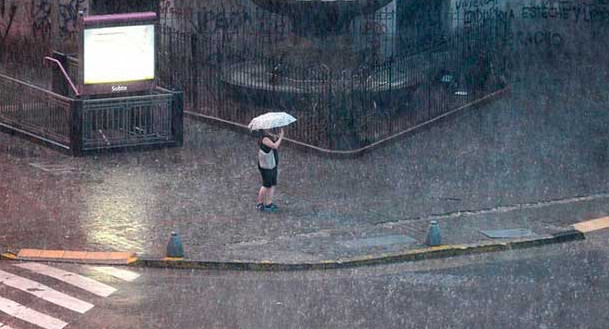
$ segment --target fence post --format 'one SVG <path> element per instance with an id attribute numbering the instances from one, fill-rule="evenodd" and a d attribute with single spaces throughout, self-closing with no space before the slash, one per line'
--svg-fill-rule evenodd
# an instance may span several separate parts
<path id="1" fill-rule="evenodd" d="M 176 146 L 183 146 L 183 115 L 184 99 L 182 91 L 174 91 L 171 111 L 171 132 Z"/>
<path id="2" fill-rule="evenodd" d="M 71 105 L 70 137 L 70 146 L 71 152 L 73 156 L 80 156 L 82 153 L 82 144 L 83 138 L 82 134 L 83 116 L 83 100 L 78 98 L 72 100 Z"/>
<path id="3" fill-rule="evenodd" d="M 190 40 L 191 44 L 191 54 L 190 61 L 192 68 L 190 77 L 190 81 L 191 85 L 186 87 L 190 89 L 190 109 L 199 107 L 198 93 L 199 89 L 198 87 L 199 83 L 199 63 L 197 59 L 199 58 L 198 35 L 196 31 L 192 32 Z"/>

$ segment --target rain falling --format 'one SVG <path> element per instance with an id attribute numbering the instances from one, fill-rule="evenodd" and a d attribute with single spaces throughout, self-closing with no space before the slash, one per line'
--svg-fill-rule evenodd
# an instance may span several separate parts
<path id="1" fill-rule="evenodd" d="M 607 328 L 609 300 L 609 206 L 609 1 L 599 0 L 0 0 L 0 291 L 0 329 L 221 328 Z"/>

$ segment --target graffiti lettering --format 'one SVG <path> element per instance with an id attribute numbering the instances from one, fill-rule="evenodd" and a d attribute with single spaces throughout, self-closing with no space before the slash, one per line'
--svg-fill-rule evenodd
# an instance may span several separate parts
<path id="1" fill-rule="evenodd" d="M 594 22 L 609 22 L 609 8 L 605 7 L 606 6 L 594 5 L 590 5 L 589 8 L 589 21 Z"/>
<path id="2" fill-rule="evenodd" d="M 33 32 L 34 36 L 40 36 L 45 37 L 51 34 L 51 21 L 50 16 L 51 8 L 51 4 L 50 0 L 32 0 L 31 11 L 32 24 Z"/>
<path id="3" fill-rule="evenodd" d="M 63 37 L 67 37 L 76 33 L 78 28 L 76 27 L 78 16 L 78 12 L 86 8 L 82 8 L 82 4 L 84 4 L 86 0 L 70 0 L 66 2 L 59 4 L 60 24 L 60 30 Z"/>
<path id="4" fill-rule="evenodd" d="M 522 19 L 533 20 L 531 19 L 546 20 L 572 20 L 578 22 L 582 21 L 587 22 L 596 22 L 609 21 L 609 8 L 603 3 L 574 3 L 571 1 L 562 1 L 556 6 L 551 6 L 545 3 L 537 5 L 525 6 L 522 7 Z M 609 1 L 607 0 L 596 0 L 599 1 Z"/>
<path id="5" fill-rule="evenodd" d="M 485 23 L 490 21 L 494 21 L 500 23 L 505 23 L 509 22 L 515 18 L 515 14 L 513 10 L 505 11 L 507 10 L 501 10 L 497 8 L 485 9 L 481 9 L 477 8 L 472 10 L 464 10 L 462 18 L 457 12 L 456 20 L 460 20 L 463 19 L 464 24 L 468 25 L 473 24 Z"/>
<path id="6" fill-rule="evenodd" d="M 563 46 L 564 42 L 563 36 L 559 33 L 546 30 L 542 30 L 538 31 L 519 31 L 515 33 L 509 33 L 506 40 L 508 44 L 524 46 L 551 47 L 559 47 Z"/>
<path id="7" fill-rule="evenodd" d="M 160 10 L 161 17 L 167 19 L 174 19 L 179 18 L 185 20 L 191 20 L 194 15 L 193 16 L 194 11 L 190 8 L 185 8 L 177 7 L 179 8 L 171 7 L 161 7 Z"/>
<path id="8" fill-rule="evenodd" d="M 74 35 L 77 29 L 76 27 L 79 11 L 84 10 L 83 5 L 87 0 L 61 0 L 58 4 L 59 14 L 58 21 L 61 37 L 68 38 Z M 52 0 L 32 0 L 31 10 L 32 28 L 35 36 L 47 37 L 51 32 L 51 27 L 53 23 L 51 16 Z"/>
<path id="9" fill-rule="evenodd" d="M 159 4 L 160 12 L 160 13 L 164 13 L 163 14 L 168 12 L 170 8 L 172 8 L 173 5 L 172 0 L 161 0 Z"/>
<path id="10" fill-rule="evenodd" d="M 462 8 L 464 9 L 467 8 L 475 8 L 489 6 L 496 6 L 498 1 L 499 0 L 457 0 L 455 4 L 455 8 L 458 10 Z"/>

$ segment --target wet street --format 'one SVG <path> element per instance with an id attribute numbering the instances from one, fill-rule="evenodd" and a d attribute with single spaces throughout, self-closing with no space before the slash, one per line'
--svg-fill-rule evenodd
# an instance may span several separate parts
<path id="1" fill-rule="evenodd" d="M 459 46 L 476 55 L 453 59 L 466 66 L 422 79 L 424 84 L 448 83 L 462 75 L 476 85 L 473 61 L 495 79 L 484 82 L 507 88 L 499 96 L 464 109 L 354 158 L 339 158 L 304 152 L 284 143 L 279 150 L 279 177 L 274 201 L 280 209 L 274 214 L 254 210 L 261 179 L 256 165 L 258 146 L 255 136 L 198 120 L 195 114 L 226 112 L 239 118 L 252 116 L 263 107 L 212 93 L 215 87 L 228 88 L 220 78 L 231 62 L 259 58 L 254 40 L 264 41 L 253 28 L 236 39 L 230 32 L 224 1 L 207 1 L 205 9 L 194 2 L 162 1 L 171 15 L 191 15 L 187 5 L 196 4 L 196 21 L 170 22 L 163 28 L 183 26 L 196 34 L 179 31 L 156 39 L 167 45 L 175 35 L 179 49 L 165 49 L 154 56 L 165 62 L 164 76 L 191 93 L 198 102 L 187 102 L 183 147 L 101 153 L 72 157 L 2 130 L 0 138 L 0 329 L 61 329 L 338 328 L 607 329 L 609 321 L 609 224 L 585 235 L 585 239 L 534 244 L 573 230 L 574 224 L 595 219 L 609 221 L 609 72 L 606 68 L 608 12 L 606 1 L 573 4 L 560 1 L 563 11 L 523 3 L 497 1 L 450 1 L 444 5 L 484 19 L 499 20 L 491 28 L 513 27 L 501 42 L 507 52 L 500 61 L 481 59 L 497 57 L 465 43 Z M 333 134 L 331 116 L 353 129 L 376 130 L 354 100 L 368 97 L 358 88 L 349 98 L 332 100 L 345 109 L 353 107 L 350 120 L 341 111 L 319 114 L 314 99 L 287 97 L 287 111 L 320 124 L 309 132 Z M 49 253 L 112 252 L 136 253 L 144 265 L 165 262 L 175 268 L 84 264 L 84 255 L 75 262 L 13 261 L 25 249 L 42 249 Z M 0 46 L 4 46 L 11 24 L 24 18 L 22 48 L 39 41 L 26 35 L 35 26 L 45 28 L 45 2 L 34 2 L 27 8 L 16 1 L 0 1 Z M 418 118 L 442 101 L 428 89 L 416 87 L 422 95 L 400 98 L 410 103 L 392 109 L 373 100 L 367 111 L 381 117 L 396 109 Z M 175 269 L 181 263 L 293 265 L 321 265 L 313 270 L 291 271 L 213 270 Z M 5 88 L 6 110 L 18 117 L 33 103 L 47 105 Z M 464 250 L 473 245 L 468 255 L 446 253 L 441 260 L 415 256 L 405 263 L 390 257 L 416 251 Z M 170 233 L 177 232 L 185 251 L 184 260 L 165 260 Z M 522 249 L 504 237 L 491 237 L 489 231 L 525 232 L 527 247 Z M 268 44 L 288 54 L 295 45 L 313 47 L 283 34 L 291 27 L 282 24 L 281 44 Z M 2 58 L 0 70 L 29 77 L 40 73 Z M 408 8 L 400 6 L 401 13 L 388 23 L 415 30 L 419 18 L 404 15 Z M 479 90 L 462 81 L 449 98 L 474 97 Z M 442 243 L 434 247 L 425 242 L 432 220 L 441 229 Z M 274 52 L 268 84 L 276 97 L 275 74 L 281 71 Z M 319 62 L 346 87 L 351 70 L 335 71 Z M 349 67 L 360 54 L 353 53 L 353 58 L 323 55 Z M 49 40 L 56 40 L 67 25 L 49 27 Z M 270 27 L 263 16 L 247 16 L 249 24 Z M 328 38 L 308 51 L 325 49 L 338 39 Z M 67 13 L 65 1 L 57 2 L 52 15 Z M 88 137 L 107 138 L 97 124 Z M 494 62 L 505 66 L 504 73 L 492 73 Z M 393 49 L 385 60 L 391 68 L 395 60 Z M 390 115 L 375 124 L 393 124 Z M 1 55 L 21 58 L 13 49 Z M 379 260 L 375 266 L 360 266 L 368 260 Z M 542 7 L 556 16 L 543 18 Z M 286 127 L 286 138 L 290 137 L 295 125 Z M 316 270 L 328 264 L 337 265 L 329 270 Z M 417 97 L 429 102 L 418 108 Z M 245 20 L 245 7 L 238 5 L 239 12 Z M 229 30 L 207 28 L 221 24 Z M 484 249 L 492 243 L 503 248 Z M 438 60 L 429 58 L 414 65 Z"/>
<path id="2" fill-rule="evenodd" d="M 22 248 L 104 251 L 131 251 L 143 256 L 162 257 L 171 231 L 177 231 L 182 238 L 188 258 L 199 260 L 269 260 L 286 262 L 319 261 L 402 249 L 404 245 L 362 250 L 345 247 L 369 238 L 392 238 L 402 234 L 419 244 L 424 240 L 429 220 L 438 220 L 445 233 L 445 243 L 473 243 L 483 238 L 478 231 L 482 229 L 525 228 L 540 234 L 550 233 L 579 221 L 605 216 L 609 211 L 606 205 L 609 194 L 608 176 L 609 114 L 606 110 L 607 96 L 601 83 L 607 73 L 589 68 L 571 79 L 569 84 L 546 84 L 564 74 L 523 72 L 515 77 L 510 93 L 482 106 L 469 109 L 450 119 L 355 159 L 331 159 L 282 147 L 276 202 L 281 208 L 277 214 L 265 214 L 253 211 L 260 180 L 255 164 L 256 138 L 189 119 L 185 121 L 185 144 L 183 148 L 102 154 L 73 158 L 5 133 L 0 134 L 1 208 L 7 224 L 0 234 L 0 247 L 5 251 L 17 251 Z M 593 81 L 586 90 L 579 88 L 585 83 Z"/>
<path id="3" fill-rule="evenodd" d="M 603 329 L 609 319 L 605 311 L 609 305 L 609 270 L 606 250 L 609 246 L 609 230 L 592 234 L 586 241 L 530 249 L 430 261 L 332 271 L 278 272 L 198 271 L 115 267 L 102 271 L 96 266 L 52 263 L 48 266 L 88 277 L 116 289 L 109 296 L 101 297 L 86 291 L 91 285 L 81 288 L 20 267 L 20 263 L 0 262 L 0 278 L 8 273 L 63 292 L 83 303 L 88 303 L 90 308 L 83 313 L 68 309 L 59 302 L 31 295 L 35 292 L 0 284 L 0 295 L 65 323 L 70 329 L 135 328 L 374 328 L 570 328 Z M 0 322 L 13 328 L 28 329 L 39 328 L 26 321 L 0 312 Z M 117 270 L 132 272 L 126 276 L 115 276 Z M 6 306 L 0 300 L 0 308 Z"/>

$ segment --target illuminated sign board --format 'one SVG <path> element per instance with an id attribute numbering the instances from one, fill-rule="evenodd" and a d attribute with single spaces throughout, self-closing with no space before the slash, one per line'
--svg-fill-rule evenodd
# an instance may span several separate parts
<path id="1" fill-rule="evenodd" d="M 88 16 L 83 18 L 83 24 L 81 44 L 80 77 L 80 88 L 81 94 L 97 94 L 120 93 L 147 90 L 154 88 L 155 84 L 156 39 L 155 35 L 156 23 L 156 13 L 137 13 L 110 15 Z"/>

